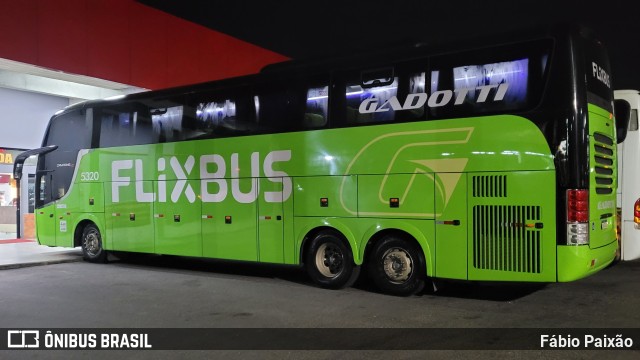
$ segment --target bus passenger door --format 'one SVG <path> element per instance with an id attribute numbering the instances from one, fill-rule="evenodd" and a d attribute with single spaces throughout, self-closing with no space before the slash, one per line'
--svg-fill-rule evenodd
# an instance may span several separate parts
<path id="1" fill-rule="evenodd" d="M 40 245 L 56 246 L 55 239 L 56 230 L 55 226 L 56 224 L 55 209 L 55 202 L 43 207 L 36 210 L 37 238 Z"/>
<path id="2" fill-rule="evenodd" d="M 40 245 L 56 246 L 56 212 L 56 201 L 51 201 L 46 205 L 39 207 L 35 210 L 37 238 Z M 38 205 L 52 198 L 50 194 L 51 190 L 50 186 L 52 177 L 52 172 L 46 171 L 38 171 L 36 178 L 36 182 L 38 189 L 36 195 Z"/>
<path id="3" fill-rule="evenodd" d="M 275 179 L 259 178 L 261 193 L 258 203 L 258 227 L 259 261 L 263 262 L 278 263 L 283 263 L 284 259 L 283 236 L 284 222 L 283 205 L 282 178 Z"/>
<path id="4" fill-rule="evenodd" d="M 436 187 L 435 185 L 436 234 L 435 276 L 440 278 L 461 279 L 467 279 L 467 228 L 468 224 L 467 217 L 467 202 L 466 173 L 435 173 Z"/>

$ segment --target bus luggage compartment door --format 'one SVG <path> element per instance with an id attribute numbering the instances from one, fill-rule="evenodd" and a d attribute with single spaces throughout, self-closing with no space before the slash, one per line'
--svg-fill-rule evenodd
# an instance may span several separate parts
<path id="1" fill-rule="evenodd" d="M 166 192 L 168 196 L 164 199 L 155 202 L 154 209 L 155 252 L 160 254 L 202 257 L 201 216 L 201 207 L 197 202 L 196 194 L 200 192 L 200 181 L 194 180 L 167 180 L 156 182 L 157 193 Z"/>
<path id="2" fill-rule="evenodd" d="M 113 182 L 105 187 L 105 203 L 106 221 L 108 234 L 105 246 L 108 250 L 115 250 L 148 253 L 154 253 L 154 247 L 153 206 L 153 201 L 141 202 L 137 200 L 135 190 L 138 186 L 146 192 L 151 192 L 154 184 L 150 181 L 138 181 L 133 183 L 123 182 Z M 118 192 L 118 197 L 113 196 L 114 190 Z"/>
<path id="3" fill-rule="evenodd" d="M 202 199 L 202 249 L 204 257 L 223 259 L 249 261 L 258 261 L 257 232 L 257 206 L 256 201 L 258 194 L 257 183 L 258 179 L 250 178 L 242 178 L 238 179 L 225 179 L 224 181 L 232 186 L 225 191 L 226 197 L 220 198 Z M 220 187 L 215 180 L 206 185 L 206 190 L 203 186 L 202 193 L 212 194 L 220 192 Z M 233 196 L 234 192 L 231 187 L 236 187 L 236 196 L 241 197 L 240 202 Z"/>
<path id="4" fill-rule="evenodd" d="M 467 229 L 468 223 L 466 209 L 467 200 L 466 187 L 466 174 L 458 173 L 436 173 L 434 177 L 446 185 L 436 188 L 435 192 L 436 226 L 436 245 L 435 276 L 439 278 L 462 279 L 467 279 Z M 447 194 L 448 184 L 455 184 L 451 194 Z"/>
<path id="5" fill-rule="evenodd" d="M 284 247 L 283 238 L 284 222 L 283 199 L 283 183 L 284 179 L 280 178 L 273 179 L 260 178 L 260 188 L 265 195 L 259 196 L 258 207 L 258 232 L 259 254 L 259 261 L 263 262 L 280 263 L 284 263 Z"/>

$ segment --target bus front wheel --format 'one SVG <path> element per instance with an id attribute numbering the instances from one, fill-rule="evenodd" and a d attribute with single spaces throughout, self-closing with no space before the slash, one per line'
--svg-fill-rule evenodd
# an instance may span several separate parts
<path id="1" fill-rule="evenodd" d="M 90 262 L 101 263 L 106 262 L 107 254 L 106 250 L 104 249 L 100 232 L 97 227 L 93 224 L 89 224 L 84 228 L 82 233 L 81 244 L 83 259 Z"/>
<path id="2" fill-rule="evenodd" d="M 418 245 L 413 242 L 408 241 L 398 236 L 391 235 L 385 237 L 375 245 L 369 263 L 368 271 L 373 282 L 382 292 L 393 295 L 400 296 L 408 296 L 419 292 L 425 287 L 425 268 L 424 257 Z"/>
<path id="3" fill-rule="evenodd" d="M 355 281 L 359 275 L 360 267 L 354 264 L 352 253 L 350 249 L 345 243 L 340 235 L 331 231 L 323 231 L 314 237 L 311 242 L 305 258 L 305 263 L 307 272 L 313 281 L 322 287 L 326 288 L 335 289 L 351 286 Z"/>

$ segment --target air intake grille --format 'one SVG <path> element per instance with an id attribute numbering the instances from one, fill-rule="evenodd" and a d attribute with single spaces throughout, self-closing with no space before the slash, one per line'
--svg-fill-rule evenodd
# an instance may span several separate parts
<path id="1" fill-rule="evenodd" d="M 540 224 L 540 206 L 513 206 L 479 205 L 473 208 L 473 264 L 475 268 L 505 271 L 531 273 L 541 273 L 541 259 L 540 248 L 541 232 L 538 228 Z"/>
<path id="2" fill-rule="evenodd" d="M 613 156 L 614 152 L 613 148 L 614 144 L 613 139 L 606 135 L 599 133 L 595 133 L 593 137 L 593 150 L 595 162 L 595 188 L 597 194 L 612 194 L 614 182 L 613 179 L 614 170 L 613 165 L 614 165 Z"/>
<path id="3" fill-rule="evenodd" d="M 473 176 L 473 197 L 498 197 L 502 198 L 507 197 L 507 175 L 495 175 L 493 176 Z"/>

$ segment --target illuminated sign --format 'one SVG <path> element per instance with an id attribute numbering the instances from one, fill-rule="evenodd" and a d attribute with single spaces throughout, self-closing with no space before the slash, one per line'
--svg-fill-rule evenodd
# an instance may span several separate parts
<path id="1" fill-rule="evenodd" d="M 27 150 L 19 149 L 14 149 L 0 148 L 0 165 L 13 165 L 15 157 Z"/>

